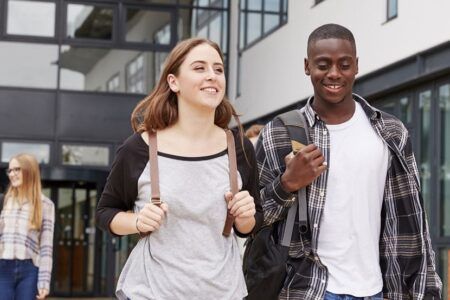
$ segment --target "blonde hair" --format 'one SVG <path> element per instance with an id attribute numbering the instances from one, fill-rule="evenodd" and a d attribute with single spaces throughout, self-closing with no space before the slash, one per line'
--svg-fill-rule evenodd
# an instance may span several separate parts
<path id="1" fill-rule="evenodd" d="M 8 187 L 5 197 L 5 202 L 10 200 L 17 201 L 20 205 L 26 201 L 30 201 L 30 208 L 29 223 L 30 229 L 40 230 L 42 225 L 42 192 L 40 172 L 38 163 L 34 156 L 27 154 L 19 154 L 13 157 L 9 160 L 15 159 L 19 163 L 22 174 L 22 183 L 19 187 L 14 187 L 10 184 Z"/>

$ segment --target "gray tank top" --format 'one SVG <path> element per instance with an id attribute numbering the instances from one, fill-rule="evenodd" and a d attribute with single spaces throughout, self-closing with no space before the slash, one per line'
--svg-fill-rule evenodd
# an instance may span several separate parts
<path id="1" fill-rule="evenodd" d="M 226 216 L 226 203 L 224 199 L 225 192 L 230 190 L 228 170 L 228 157 L 225 151 L 218 154 L 206 157 L 186 158 L 159 153 L 158 157 L 161 199 L 169 205 L 169 212 L 159 230 L 140 240 L 130 255 L 123 269 L 118 282 L 116 294 L 119 299 L 130 299 L 134 300 L 147 299 L 167 300 L 192 299 L 243 299 L 247 294 L 246 287 L 242 271 L 240 254 L 235 234 L 225 237 L 221 234 Z M 149 201 L 151 193 L 148 162 L 138 181 L 138 199 L 135 203 L 135 211 L 139 211 L 145 203 Z M 239 187 L 243 186 L 241 179 L 238 175 Z"/>

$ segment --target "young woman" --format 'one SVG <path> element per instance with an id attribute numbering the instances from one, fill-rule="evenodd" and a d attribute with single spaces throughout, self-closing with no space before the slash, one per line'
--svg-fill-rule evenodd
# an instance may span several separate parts
<path id="1" fill-rule="evenodd" d="M 138 104 L 132 115 L 132 123 L 135 134 L 128 138 L 118 151 L 97 209 L 97 221 L 100 227 L 115 235 L 142 234 L 152 233 L 141 239 L 131 253 L 119 279 L 116 294 L 119 299 L 243 299 L 247 293 L 242 271 L 239 251 L 235 236 L 245 236 L 257 230 L 262 223 L 254 150 L 249 140 L 243 137 L 241 131 L 233 132 L 235 143 L 240 191 L 233 196 L 230 191 L 226 130 L 232 116 L 237 114 L 225 96 L 226 86 L 222 54 L 217 44 L 205 39 L 195 38 L 183 41 L 176 46 L 169 55 L 160 79 L 152 93 Z M 158 150 L 159 185 L 162 204 L 158 207 L 150 202 L 151 192 L 149 155 L 149 133 L 156 133 L 158 143 L 150 145 Z M 227 237 L 222 235 L 228 207 L 235 218 L 233 234 Z"/>
<path id="2" fill-rule="evenodd" d="M 41 184 L 39 166 L 35 158 L 27 154 L 20 154 L 15 156 L 10 160 L 7 172 L 10 184 L 4 197 L 0 201 L 0 298 L 5 300 L 21 299 L 25 300 L 44 299 L 49 292 L 52 266 L 53 238 L 55 213 L 53 202 L 41 194 Z"/>

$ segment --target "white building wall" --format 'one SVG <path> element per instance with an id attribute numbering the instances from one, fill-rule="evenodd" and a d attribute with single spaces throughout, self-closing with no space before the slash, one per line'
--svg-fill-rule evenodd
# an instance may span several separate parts
<path id="1" fill-rule="evenodd" d="M 312 95 L 312 89 L 309 79 L 304 73 L 303 61 L 306 54 L 307 38 L 311 31 L 324 23 L 338 23 L 350 29 L 355 36 L 359 61 L 359 76 L 366 74 L 442 43 L 450 40 L 450 0 L 435 0 L 431 1 L 417 0 L 398 1 L 398 17 L 386 23 L 386 0 L 327 0 L 315 6 L 313 0 L 290 0 L 288 5 L 288 23 L 242 53 L 241 65 L 240 94 L 234 103 L 238 111 L 243 114 L 241 121 L 250 121 Z M 230 72 L 230 77 L 237 76 L 237 67 Z M 230 98 L 235 98 L 237 94 L 230 94 Z M 232 12 L 237 13 L 236 9 Z"/>

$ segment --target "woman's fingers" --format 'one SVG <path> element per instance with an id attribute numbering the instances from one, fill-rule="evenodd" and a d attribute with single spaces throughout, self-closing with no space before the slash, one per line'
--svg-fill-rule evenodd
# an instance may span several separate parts
<path id="1" fill-rule="evenodd" d="M 139 231 L 144 232 L 154 231 L 160 228 L 166 213 L 168 212 L 168 206 L 166 203 L 162 203 L 161 206 L 157 206 L 151 203 L 147 203 L 141 210 L 138 214 L 137 219 L 136 225 Z"/>
<path id="2" fill-rule="evenodd" d="M 228 208 L 230 209 L 230 213 L 234 215 L 236 217 L 249 217 L 254 215 L 256 211 L 253 197 L 247 192 L 249 191 L 241 191 L 236 194 L 228 203 Z M 231 197 L 230 194 L 232 193 L 228 193 L 224 196 L 227 198 Z"/>

